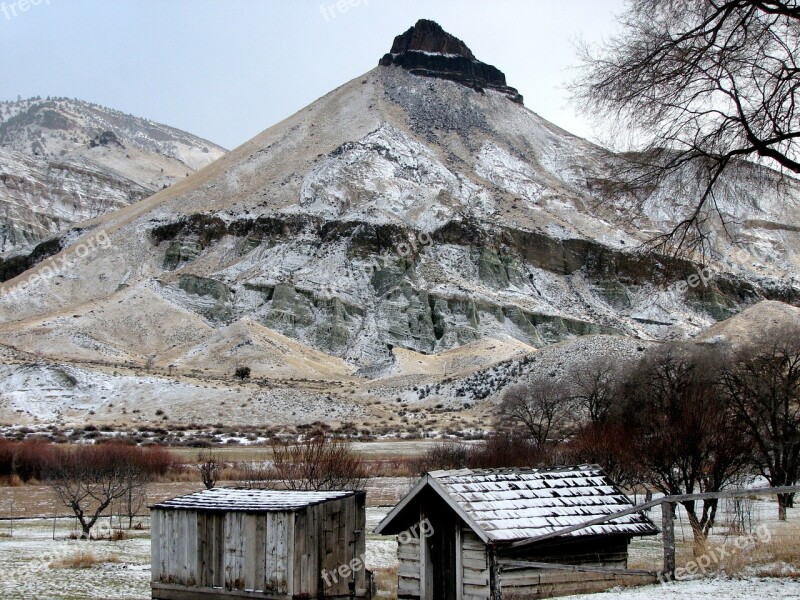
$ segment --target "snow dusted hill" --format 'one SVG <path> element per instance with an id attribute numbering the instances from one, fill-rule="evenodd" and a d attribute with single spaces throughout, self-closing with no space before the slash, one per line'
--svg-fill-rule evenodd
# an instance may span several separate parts
<path id="1" fill-rule="evenodd" d="M 734 182 L 737 201 L 721 202 L 733 241 L 719 228 L 712 237 L 713 262 L 704 270 L 694 261 L 638 252 L 641 244 L 678 221 L 689 200 L 677 186 L 655 189 L 642 211 L 630 213 L 627 198 L 610 196 L 606 190 L 617 159 L 611 153 L 552 125 L 524 106 L 499 72 L 467 56 L 435 51 L 459 45 L 425 39 L 418 50 L 402 45 L 383 64 L 326 95 L 199 172 L 142 201 L 82 224 L 59 254 L 0 287 L 0 340 L 13 352 L 52 363 L 79 362 L 87 378 L 96 369 L 153 367 L 167 380 L 194 372 L 229 375 L 237 365 L 250 365 L 258 377 L 291 382 L 294 392 L 318 400 L 322 380 L 331 403 L 420 400 L 420 386 L 437 385 L 441 405 L 458 407 L 496 398 L 508 381 L 467 397 L 463 380 L 502 361 L 519 360 L 538 349 L 567 348 L 564 358 L 590 351 L 626 353 L 644 341 L 690 337 L 764 299 L 796 303 L 800 297 L 800 188 L 790 181 L 779 199 L 775 187 L 755 185 L 775 177 L 764 169 Z M 448 36 L 427 25 L 433 36 Z"/>
<path id="2" fill-rule="evenodd" d="M 0 103 L 0 255 L 17 253 L 81 221 L 91 219 L 146 197 L 211 163 L 226 152 L 221 147 L 176 129 L 82 101 L 58 98 L 45 100 L 33 99 Z"/>

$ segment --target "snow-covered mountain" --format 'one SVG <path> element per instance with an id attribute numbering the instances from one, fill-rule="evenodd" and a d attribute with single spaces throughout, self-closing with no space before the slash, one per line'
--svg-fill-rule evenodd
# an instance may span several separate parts
<path id="1" fill-rule="evenodd" d="M 146 197 L 209 164 L 224 154 L 223 148 L 185 132 L 90 103 L 62 98 L 37 99 L 0 102 L 0 255 L 8 256 L 29 248 L 78 222 L 91 219 Z"/>
<path id="2" fill-rule="evenodd" d="M 0 339 L 6 348 L 8 369 L 1 375 L 14 382 L 14 392 L 0 392 L 0 411 L 40 414 L 25 404 L 36 397 L 64 399 L 63 389 L 28 388 L 36 378 L 56 383 L 67 363 L 82 397 L 95 398 L 91 411 L 121 419 L 119 391 L 126 409 L 163 394 L 175 401 L 175 385 L 188 397 L 170 417 L 214 421 L 220 413 L 233 420 L 291 396 L 297 409 L 285 421 L 325 419 L 324 406 L 354 406 L 351 415 L 387 415 L 379 400 L 418 398 L 419 387 L 439 384 L 453 402 L 464 395 L 454 380 L 559 343 L 558 358 L 585 347 L 625 354 L 637 341 L 690 337 L 764 299 L 796 303 L 800 297 L 800 188 L 791 180 L 782 187 L 762 185 L 775 176 L 760 167 L 752 179 L 738 178 L 736 200 L 719 204 L 729 224 L 713 231 L 711 264 L 638 251 L 642 243 L 677 223 L 690 200 L 677 186 L 655 189 L 640 211 L 608 189 L 618 159 L 608 151 L 560 129 L 527 108 L 499 70 L 476 60 L 463 43 L 424 20 L 400 37 L 375 69 L 341 86 L 199 172 L 142 201 L 84 223 L 69 235 L 64 250 L 0 287 Z M 227 378 L 238 364 L 250 366 L 259 383 L 243 384 L 244 403 L 224 412 L 208 398 L 230 399 L 230 388 L 213 394 L 201 378 Z M 130 371 L 148 369 L 149 397 L 131 395 Z M 77 408 L 56 413 L 62 418 L 84 414 Z M 468 404 L 492 397 L 498 390 L 471 399 Z M 186 404 L 201 387 L 203 400 Z"/>

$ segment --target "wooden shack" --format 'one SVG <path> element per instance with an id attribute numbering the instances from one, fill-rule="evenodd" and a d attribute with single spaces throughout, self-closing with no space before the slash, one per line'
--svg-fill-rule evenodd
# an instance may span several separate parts
<path id="1" fill-rule="evenodd" d="M 278 600 L 302 598 L 368 598 L 370 589 L 364 563 L 365 543 L 365 492 L 310 492 L 215 488 L 165 501 L 151 507 L 152 523 L 152 598 L 166 600 L 256 598 Z"/>
<path id="2" fill-rule="evenodd" d="M 538 598 L 603 590 L 630 579 L 619 572 L 627 568 L 627 550 L 631 537 L 655 534 L 659 531 L 645 515 L 636 513 L 536 543 L 537 538 L 600 516 L 611 515 L 634 505 L 597 465 L 544 469 L 461 470 L 432 472 L 423 477 L 377 527 L 376 533 L 398 536 L 398 598 L 421 600 L 488 600 L 520 598 Z"/>

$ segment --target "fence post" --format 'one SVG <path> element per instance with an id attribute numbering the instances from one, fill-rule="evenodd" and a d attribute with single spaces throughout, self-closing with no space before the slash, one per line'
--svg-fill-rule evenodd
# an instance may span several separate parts
<path id="1" fill-rule="evenodd" d="M 664 555 L 663 574 L 668 581 L 673 581 L 675 574 L 675 544 L 674 529 L 673 506 L 670 502 L 666 501 L 661 503 L 662 519 L 663 551 Z"/>

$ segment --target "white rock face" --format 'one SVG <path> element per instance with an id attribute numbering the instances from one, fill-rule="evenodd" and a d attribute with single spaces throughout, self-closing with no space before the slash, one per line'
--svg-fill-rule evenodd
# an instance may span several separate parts
<path id="1" fill-rule="evenodd" d="M 116 111 L 77 100 L 57 99 L 53 100 L 28 100 L 0 103 L 0 255 L 7 255 L 31 246 L 81 221 L 92 219 L 146 197 L 181 180 L 220 157 L 225 151 L 221 147 L 181 131 Z"/>
<path id="2" fill-rule="evenodd" d="M 800 293 L 800 188 L 790 180 L 779 195 L 744 178 L 730 183 L 743 193 L 720 206 L 733 239 L 712 219 L 712 260 L 705 271 L 692 261 L 640 255 L 637 248 L 681 219 L 690 205 L 678 182 L 654 191 L 641 210 L 630 210 L 631 199 L 605 193 L 616 160 L 608 151 L 567 133 L 496 91 L 479 92 L 453 82 L 416 76 L 396 67 L 379 67 L 337 89 L 177 185 L 84 224 L 54 261 L 66 260 L 70 267 L 43 278 L 44 263 L 0 287 L 0 338 L 20 365 L 26 353 L 52 361 L 95 362 L 107 370 L 121 365 L 229 376 L 238 364 L 251 366 L 254 378 L 307 380 L 315 419 L 327 402 L 343 415 L 352 397 L 328 385 L 322 400 L 316 381 L 344 383 L 365 376 L 383 381 L 363 393 L 364 400 L 418 397 L 408 386 L 459 376 L 440 390 L 441 404 L 454 407 L 496 397 L 502 387 L 470 396 L 463 383 L 477 367 L 542 348 L 592 339 L 599 342 L 575 347 L 579 353 L 619 347 L 626 353 L 639 341 L 690 337 L 764 299 L 797 303 Z M 101 232 L 110 244 L 78 257 L 80 246 Z M 114 143 L 87 151 L 117 152 Z M 699 270 L 703 285 L 686 284 Z M 768 181 L 774 175 L 761 169 L 759 177 Z M 553 354 L 561 362 L 569 349 Z M 115 390 L 130 389 L 117 380 Z"/>

